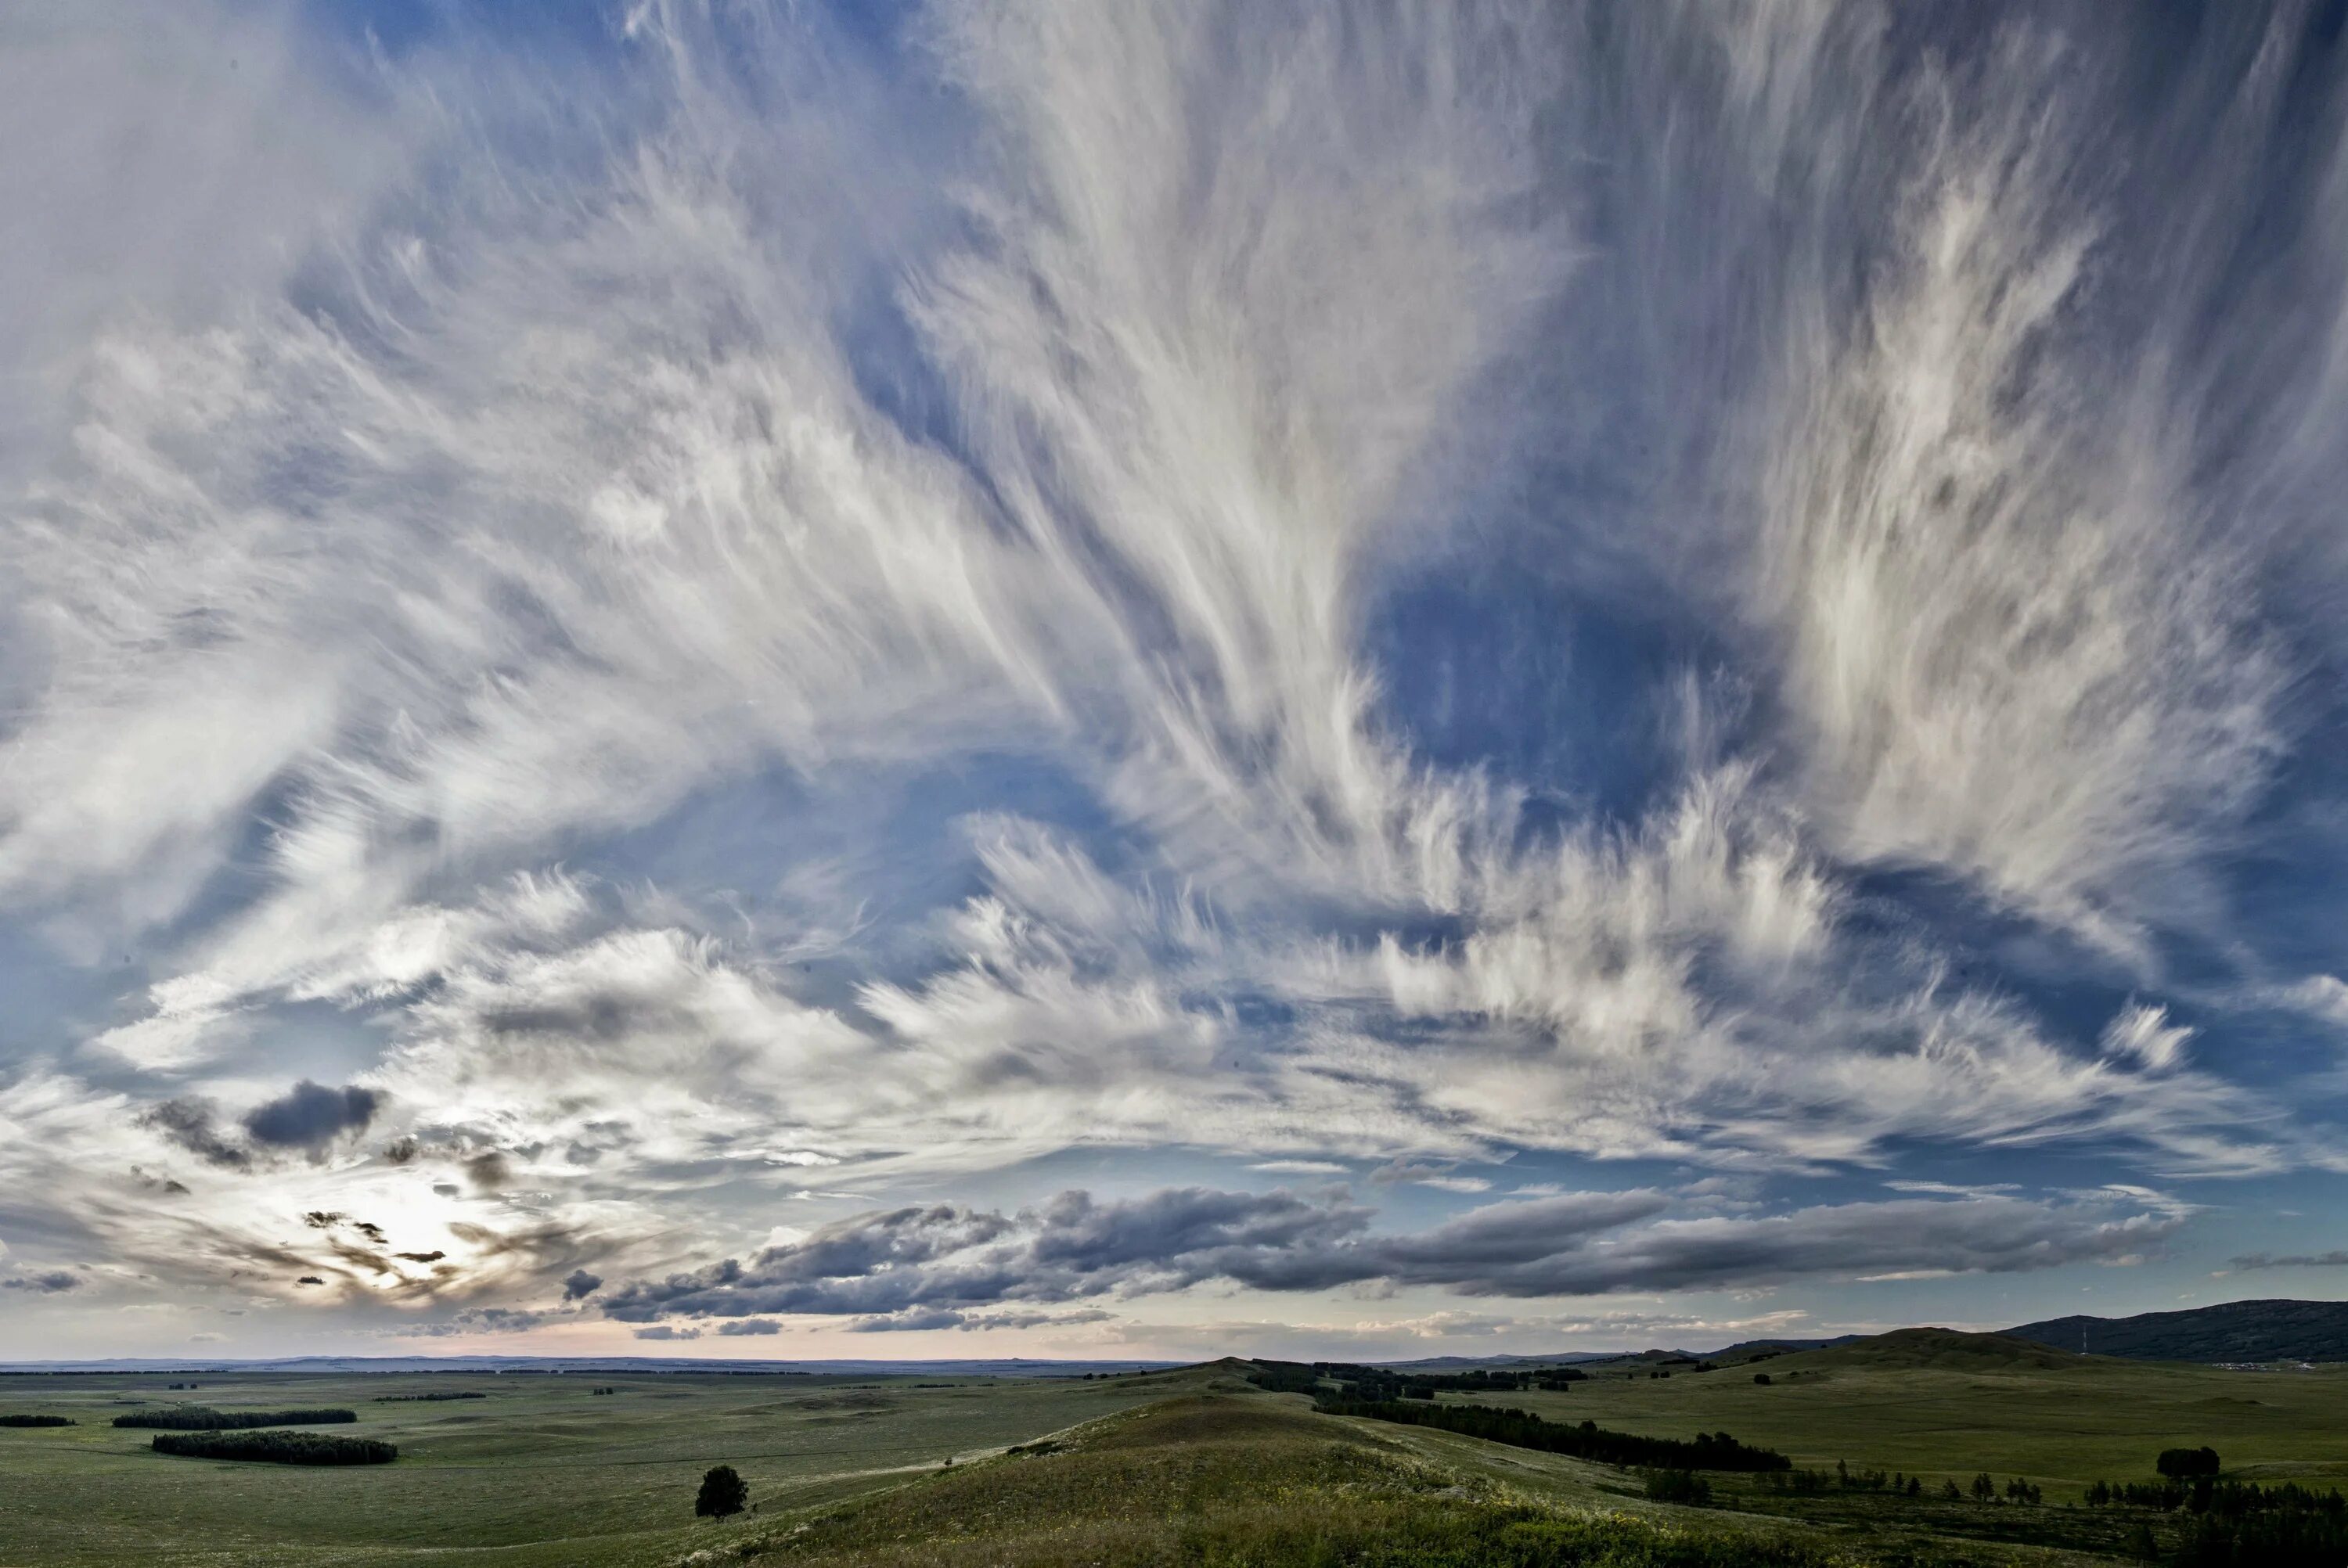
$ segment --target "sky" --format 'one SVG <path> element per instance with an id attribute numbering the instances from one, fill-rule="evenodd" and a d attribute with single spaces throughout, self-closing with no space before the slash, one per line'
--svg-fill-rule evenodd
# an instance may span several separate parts
<path id="1" fill-rule="evenodd" d="M 885 1357 L 1532 1354 L 2155 1310 L 2252 1296 L 2348 1299 L 2348 66 L 2342 5 L 1307 2 L 88 0 L 0 7 L 0 1356 L 460 1353 Z"/>

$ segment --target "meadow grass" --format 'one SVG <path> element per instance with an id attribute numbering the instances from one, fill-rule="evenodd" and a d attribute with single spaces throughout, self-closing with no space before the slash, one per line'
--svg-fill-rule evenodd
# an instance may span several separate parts
<path id="1" fill-rule="evenodd" d="M 2144 1477 L 2161 1447 L 2214 1445 L 2230 1476 L 2330 1483 L 2348 1478 L 2348 1371 L 2248 1373 L 2039 1356 L 1983 1356 L 1922 1343 L 1779 1358 L 1764 1389 L 1746 1368 L 1576 1384 L 1570 1393 L 1498 1395 L 1497 1402 L 1660 1437 L 1725 1430 L 1826 1471 L 1836 1461 L 1966 1482 L 1977 1471 L 2036 1480 L 2049 1493 L 2044 1508 L 1840 1493 L 1793 1500 L 1742 1477 L 1715 1476 L 1712 1509 L 1649 1501 L 1634 1472 L 1437 1431 L 1315 1413 L 1305 1396 L 1253 1389 L 1237 1363 L 1093 1381 L 781 1377 L 478 1375 L 263 1376 L 206 1378 L 198 1398 L 221 1409 L 345 1405 L 362 1415 L 336 1431 L 397 1443 L 393 1465 L 314 1471 L 159 1456 L 111 1417 L 181 1399 L 156 1376 L 0 1377 L 0 1410 L 72 1416 L 76 1427 L 0 1430 L 0 1564 L 328 1564 L 368 1568 L 458 1563 L 533 1568 L 768 1562 L 770 1568 L 1074 1568 L 1074 1564 L 1502 1568 L 2110 1563 L 2135 1518 L 2061 1504 L 2092 1479 Z M 702 1471 L 722 1461 L 741 1471 L 758 1512 L 696 1522 L 690 1511 Z M 379 1395 L 483 1391 L 483 1399 L 380 1403 Z"/>
<path id="2" fill-rule="evenodd" d="M 692 1503 L 703 1471 L 720 1461 L 736 1466 L 762 1510 L 842 1500 L 935 1466 L 949 1455 L 969 1458 L 1164 1394 L 1162 1379 L 955 1379 L 953 1388 L 913 1388 L 938 1379 L 678 1374 L 205 1376 L 198 1398 L 221 1409 L 345 1404 L 360 1411 L 359 1422 L 329 1430 L 396 1442 L 400 1458 L 389 1466 L 317 1470 L 177 1458 L 151 1452 L 149 1432 L 112 1428 L 114 1415 L 179 1402 L 161 1376 L 0 1377 L 0 1409 L 69 1415 L 79 1426 L 0 1431 L 0 1563 L 15 1568 L 58 1564 L 335 1564 L 358 1568 L 462 1561 L 515 1568 L 636 1563 L 695 1542 Z M 377 1394 L 484 1390 L 487 1399 L 376 1404 Z"/>
<path id="3" fill-rule="evenodd" d="M 923 1478 L 882 1495 L 737 1529 L 683 1561 L 688 1567 L 745 1561 L 768 1568 L 1821 1568 L 1861 1564 L 2056 1563 L 2082 1561 L 2065 1553 L 1962 1542 L 1857 1542 L 1782 1522 L 1663 1507 L 1632 1508 L 1558 1470 L 1549 1488 L 1519 1486 L 1482 1464 L 1495 1446 L 1409 1429 L 1316 1414 L 1302 1399 L 1210 1382 L 1205 1389 L 1095 1425 L 1041 1452 L 1008 1455 Z"/>
<path id="4" fill-rule="evenodd" d="M 1563 1393 L 1443 1394 L 1442 1399 L 1515 1406 L 1553 1419 L 1595 1419 L 1601 1427 L 1661 1437 L 1716 1430 L 1787 1453 L 1797 1466 L 1831 1470 L 1837 1460 L 1966 1484 L 1979 1471 L 2039 1483 L 2050 1504 L 2076 1500 L 2096 1479 L 2148 1480 L 2161 1448 L 2207 1444 L 2218 1449 L 2229 1478 L 2348 1487 L 2348 1365 L 2307 1371 L 2253 1371 L 2069 1356 L 1979 1354 L 1977 1337 L 1900 1336 L 1900 1343 L 1791 1354 L 1760 1364 L 1658 1378 L 1602 1374 Z M 1768 1387 L 1753 1383 L 1756 1369 L 1772 1376 Z"/>

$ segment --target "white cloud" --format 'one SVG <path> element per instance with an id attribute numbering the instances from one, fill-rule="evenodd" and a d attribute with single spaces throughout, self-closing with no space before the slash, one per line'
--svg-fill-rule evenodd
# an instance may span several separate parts
<path id="1" fill-rule="evenodd" d="M 0 1173 L 115 1254 L 204 1280 L 316 1275 L 336 1302 L 527 1292 L 551 1269 L 664 1263 L 663 1216 L 687 1210 L 755 1236 L 745 1204 L 964 1174 L 1081 1146 L 1229 1151 L 1268 1173 L 1325 1174 L 1383 1160 L 1434 1192 L 1488 1191 L 1459 1163 L 1529 1149 L 1767 1172 L 1887 1162 L 1899 1146 L 2093 1143 L 2161 1171 L 2240 1173 L 2322 1156 L 2309 1135 L 2152 1000 L 2075 1040 L 1995 981 L 1965 979 L 1930 918 L 1889 919 L 1867 873 L 1926 866 L 2028 923 L 2085 939 L 2156 990 L 2161 935 L 2221 929 L 2212 875 L 2286 745 L 2283 646 L 2259 598 L 2272 524 L 2207 487 L 2192 379 L 2104 337 L 2101 159 L 2070 127 L 2067 69 L 2015 41 L 1983 91 L 1890 65 L 1873 4 L 1656 13 L 1602 59 L 1559 7 L 1491 3 L 1333 19 L 1308 8 L 939 4 L 906 80 L 881 80 L 803 15 L 644 5 L 593 92 L 494 58 L 326 59 L 294 14 L 102 8 L 0 50 L 0 114 L 67 126 L 63 144 L 0 136 L 1 200 L 56 214 L 53 251 L 119 264 L 0 263 L 22 319 L 0 342 L 33 392 L 0 425 L 49 434 L 8 461 L 0 673 L 0 901 L 78 958 L 138 945 L 155 978 L 0 1086 Z M 1385 597 L 1431 566 L 1478 553 L 1605 609 L 1668 597 L 1725 667 L 1684 681 L 1679 751 L 1635 803 L 1413 744 L 1374 630 Z M 385 1098 L 366 1139 L 273 1153 L 232 1130 L 291 1087 L 272 1026 L 306 1008 L 343 1009 L 381 1054 L 331 1079 Z M 810 849 L 794 789 L 858 793 L 876 779 L 960 829 L 946 848 Z M 1664 1220 L 1559 1278 L 1704 1276 L 1712 1223 L 1799 1254 L 1836 1221 Z M 756 780 L 758 822 L 710 854 L 662 848 Z M 281 1239 L 305 1212 L 406 1215 L 395 1252 L 332 1229 Z M 1567 747 L 1632 744 L 1557 721 L 1543 691 L 1509 719 Z M 2261 996 L 2335 1020 L 2346 990 L 2324 973 Z M 2070 1257 L 2079 1218 L 2006 1212 Z M 572 126 L 557 156 L 511 129 Z"/>

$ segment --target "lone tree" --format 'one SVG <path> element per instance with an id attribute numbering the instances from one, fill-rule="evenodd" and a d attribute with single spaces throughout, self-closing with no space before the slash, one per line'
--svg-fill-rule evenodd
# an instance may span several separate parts
<path id="1" fill-rule="evenodd" d="M 2157 1460 L 2157 1472 L 2165 1478 L 2182 1479 L 2218 1475 L 2219 1469 L 2219 1457 L 2213 1449 L 2205 1446 L 2196 1449 L 2175 1448 L 2162 1450 Z"/>
<path id="2" fill-rule="evenodd" d="M 747 1505 L 748 1491 L 747 1484 L 731 1465 L 719 1465 L 705 1472 L 695 1503 L 696 1516 L 724 1518 L 741 1512 Z"/>

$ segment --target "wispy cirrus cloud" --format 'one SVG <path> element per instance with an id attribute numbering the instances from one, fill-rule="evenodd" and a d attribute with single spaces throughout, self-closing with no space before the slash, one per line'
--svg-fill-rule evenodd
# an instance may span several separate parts
<path id="1" fill-rule="evenodd" d="M 2264 907 L 2257 866 L 2347 852 L 2320 752 L 2344 563 L 2328 509 L 2348 310 L 2338 94 L 2289 10 L 2251 7 L 2162 60 L 2174 123 L 2121 90 L 2116 24 L 2021 14 L 1903 25 L 1873 0 L 1612 16 L 1507 1 L 1329 17 L 1303 5 L 1112 8 L 938 0 L 881 45 L 808 8 L 654 1 L 560 60 L 479 28 L 360 57 L 298 16 L 90 7 L 0 48 L 8 112 L 71 125 L 56 149 L 0 155 L 0 190 L 57 242 L 0 265 L 23 321 L 0 332 L 8 586 L 0 611 L 0 914 L 79 986 L 0 1068 L 2 1222 L 34 1226 L 170 1277 L 386 1309 L 504 1295 L 524 1314 L 677 1267 L 677 1223 L 755 1237 L 782 1198 L 835 1206 L 1088 1149 L 1245 1160 L 1267 1173 L 1407 1173 L 1380 1201 L 1471 1203 L 1510 1157 L 1663 1161 L 1781 1177 L 2055 1144 L 2166 1177 L 2285 1172 L 2328 1160 L 2324 1107 L 2277 1087 L 2221 999 L 2328 1020 L 2340 954 Z M 771 1290 L 880 1328 L 1035 1327 L 1001 1304 L 1224 1284 L 1544 1295 L 1838 1276 L 2131 1256 L 2127 1229 L 1957 1180 L 1911 1192 L 1921 1245 L 1884 1240 L 1895 1204 L 1618 1220 L 1588 1244 L 1468 1268 L 1479 1206 L 1411 1243 L 1334 1199 L 1231 1210 L 1231 1237 L 1090 1262 L 1141 1210 L 915 1206 L 891 1243 L 943 1250 L 836 1276 L 778 1253 Z M 304 1214 L 403 1216 L 376 1237 Z"/>

